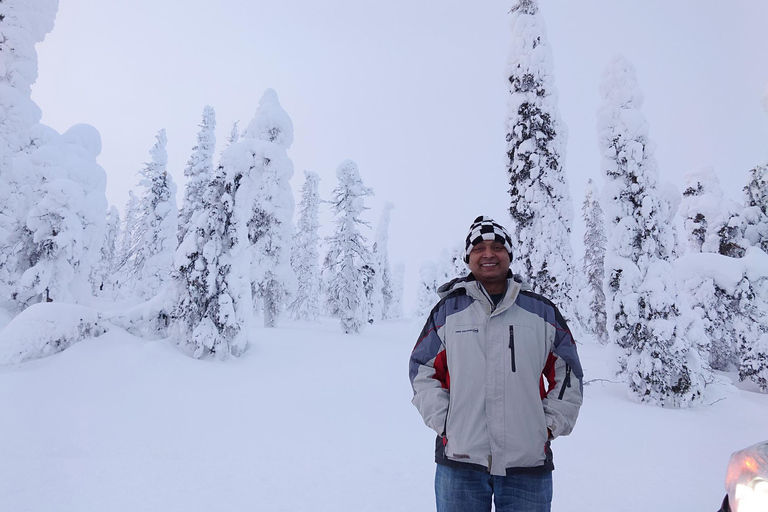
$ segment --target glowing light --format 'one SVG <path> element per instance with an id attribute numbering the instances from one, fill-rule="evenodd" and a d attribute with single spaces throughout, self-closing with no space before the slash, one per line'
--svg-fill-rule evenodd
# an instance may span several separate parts
<path id="1" fill-rule="evenodd" d="M 735 498 L 736 504 L 734 508 L 734 512 L 768 512 L 768 481 L 760 480 L 751 485 L 740 483 L 736 485 L 735 494 Z"/>

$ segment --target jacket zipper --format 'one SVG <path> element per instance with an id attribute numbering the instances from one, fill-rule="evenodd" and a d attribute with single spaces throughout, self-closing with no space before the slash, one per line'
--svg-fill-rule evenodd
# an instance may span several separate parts
<path id="1" fill-rule="evenodd" d="M 496 307 L 496 306 L 490 296 L 487 292 L 483 286 L 482 287 L 478 281 L 477 286 L 478 288 L 484 296 L 488 299 L 488 303 L 490 304 L 490 314 L 491 314 L 495 311 Z"/>
<path id="2" fill-rule="evenodd" d="M 514 341 L 514 326 L 510 325 L 509 328 L 509 345 L 511 356 L 511 371 L 516 372 L 515 350 Z"/>
<path id="3" fill-rule="evenodd" d="M 444 422 L 444 426 L 442 436 L 442 441 L 444 448 L 447 444 L 447 425 L 451 409 L 450 404 L 450 392 L 449 395 L 449 405 L 447 410 L 446 411 L 446 416 Z"/>
<path id="4" fill-rule="evenodd" d="M 567 387 L 571 387 L 570 376 L 571 372 L 571 368 L 570 366 L 566 364 L 566 375 L 564 381 L 564 383 L 559 394 L 558 399 L 562 400 L 564 396 L 565 391 Z"/>

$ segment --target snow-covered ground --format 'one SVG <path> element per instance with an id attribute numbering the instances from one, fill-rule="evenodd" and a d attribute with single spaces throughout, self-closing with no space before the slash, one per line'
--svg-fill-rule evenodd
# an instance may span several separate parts
<path id="1" fill-rule="evenodd" d="M 244 356 L 221 363 L 190 359 L 166 341 L 144 341 L 116 328 L 101 337 L 85 340 L 49 357 L 0 368 L 0 510 L 11 512 L 263 511 L 412 512 L 435 510 L 432 486 L 434 437 L 410 403 L 411 391 L 407 376 L 407 358 L 421 326 L 421 320 L 388 322 L 370 327 L 359 336 L 341 335 L 337 320 L 325 319 L 319 324 L 289 323 L 277 329 L 257 329 L 258 340 Z M 585 391 L 585 403 L 573 435 L 555 440 L 555 511 L 715 511 L 724 495 L 723 479 L 730 452 L 768 438 L 768 395 L 724 385 L 708 396 L 711 406 L 688 410 L 672 410 L 632 403 L 622 385 L 609 382 L 611 349 L 581 339 L 581 355 L 588 382 Z M 0 328 L 10 319 L 1 317 Z"/>

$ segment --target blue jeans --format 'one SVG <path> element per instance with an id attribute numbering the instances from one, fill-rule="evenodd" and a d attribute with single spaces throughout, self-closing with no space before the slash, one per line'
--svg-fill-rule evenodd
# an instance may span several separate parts
<path id="1" fill-rule="evenodd" d="M 451 467 L 438 464 L 436 469 L 435 486 L 437 512 L 490 512 L 492 498 L 496 512 L 550 512 L 552 496 L 552 472 L 515 474 L 506 476 L 494 476 L 481 471 Z"/>

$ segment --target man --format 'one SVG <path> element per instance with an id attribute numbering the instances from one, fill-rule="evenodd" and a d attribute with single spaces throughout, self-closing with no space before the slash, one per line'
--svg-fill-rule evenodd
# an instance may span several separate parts
<path id="1" fill-rule="evenodd" d="M 493 499 L 496 512 L 538 512 L 551 510 L 553 464 L 549 441 L 559 436 L 569 434 L 574 426 L 582 400 L 582 371 L 574 341 L 562 316 L 551 301 L 535 293 L 513 277 L 509 269 L 512 256 L 511 239 L 506 229 L 488 217 L 481 216 L 475 220 L 466 239 L 465 259 L 471 274 L 440 287 L 441 299 L 431 312 L 410 358 L 410 378 L 414 392 L 413 402 L 426 424 L 437 433 L 435 492 L 438 512 L 490 512 Z"/>

